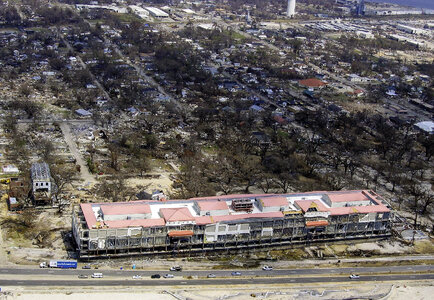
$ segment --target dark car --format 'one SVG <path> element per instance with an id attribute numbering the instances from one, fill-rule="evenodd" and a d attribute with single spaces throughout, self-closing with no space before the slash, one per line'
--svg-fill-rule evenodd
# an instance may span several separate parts
<path id="1" fill-rule="evenodd" d="M 86 266 L 82 266 L 82 269 L 91 269 L 91 266 L 89 265 L 84 265 Z"/>
<path id="2" fill-rule="evenodd" d="M 157 279 L 161 278 L 161 275 L 157 274 L 154 274 L 152 275 L 151 276 L 152 279 Z"/>

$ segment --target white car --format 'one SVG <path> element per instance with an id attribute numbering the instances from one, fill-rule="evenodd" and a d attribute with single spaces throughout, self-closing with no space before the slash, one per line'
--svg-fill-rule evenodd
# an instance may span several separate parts
<path id="1" fill-rule="evenodd" d="M 359 279 L 360 277 L 360 276 L 356 274 L 352 274 L 348 277 L 351 279 Z"/>
<path id="2" fill-rule="evenodd" d="M 273 269 L 273 267 L 265 265 L 266 266 L 263 266 L 262 270 L 267 271 L 272 271 Z"/>
<path id="3" fill-rule="evenodd" d="M 135 275 L 131 278 L 136 279 L 142 279 L 142 276 L 140 275 Z"/>
<path id="4" fill-rule="evenodd" d="M 166 274 L 162 277 L 167 278 L 174 278 L 174 275 L 172 274 Z"/>
<path id="5" fill-rule="evenodd" d="M 103 278 L 103 274 L 101 273 L 93 273 L 91 276 L 91 278 Z"/>

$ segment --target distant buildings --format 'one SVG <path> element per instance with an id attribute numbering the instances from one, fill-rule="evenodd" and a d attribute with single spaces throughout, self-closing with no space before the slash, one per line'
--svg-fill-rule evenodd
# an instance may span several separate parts
<path id="1" fill-rule="evenodd" d="M 314 78 L 309 78 L 311 79 L 307 79 L 301 80 L 298 82 L 300 86 L 308 88 L 312 88 L 313 89 L 317 88 L 321 88 L 327 85 L 327 83 L 318 79 Z"/>
<path id="2" fill-rule="evenodd" d="M 365 7 L 364 0 L 359 0 L 359 1 L 356 8 L 356 13 L 359 17 L 360 16 L 364 15 L 365 11 Z"/>
<path id="3" fill-rule="evenodd" d="M 424 122 L 419 122 L 413 125 L 416 127 L 416 128 L 426 133 L 430 134 L 434 134 L 434 122 L 432 121 L 422 121 Z"/>
<path id="4" fill-rule="evenodd" d="M 390 236 L 390 228 L 391 212 L 386 203 L 379 195 L 371 191 L 357 190 L 356 191 L 316 192 L 285 194 L 232 195 L 196 198 L 185 200 L 146 200 L 130 202 L 104 203 L 84 203 L 74 209 L 72 223 L 73 235 L 81 258 L 139 255 L 178 254 L 188 254 L 224 251 L 241 251 L 249 249 L 264 249 L 310 243 L 385 237 Z"/>
<path id="5" fill-rule="evenodd" d="M 292 17 L 296 14 L 295 13 L 296 0 L 288 0 L 287 11 L 287 15 L 288 17 Z"/>

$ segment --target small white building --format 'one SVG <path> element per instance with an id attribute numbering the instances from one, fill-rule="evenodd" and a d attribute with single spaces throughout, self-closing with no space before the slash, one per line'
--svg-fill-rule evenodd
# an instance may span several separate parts
<path id="1" fill-rule="evenodd" d="M 434 122 L 432 121 L 422 121 L 424 122 L 419 122 L 413 125 L 416 127 L 416 128 L 429 134 L 434 134 Z"/>

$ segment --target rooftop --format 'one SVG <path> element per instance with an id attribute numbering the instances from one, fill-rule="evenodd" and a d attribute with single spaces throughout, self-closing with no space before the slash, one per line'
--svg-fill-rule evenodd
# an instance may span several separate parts
<path id="1" fill-rule="evenodd" d="M 196 201 L 196 202 L 199 207 L 201 211 L 224 210 L 228 210 L 229 208 L 226 202 L 224 201 L 214 200 L 210 200 L 212 201 Z"/>
<path id="2" fill-rule="evenodd" d="M 192 221 L 196 220 L 195 219 L 190 212 L 188 208 L 184 207 L 180 207 L 182 208 L 164 208 L 160 209 L 160 212 L 162 216 L 165 220 L 167 222 L 191 221 Z"/>
<path id="3" fill-rule="evenodd" d="M 337 194 L 339 193 L 333 194 L 329 194 L 328 196 L 332 203 L 335 202 L 346 202 L 365 201 L 370 201 L 364 193 L 354 193 L 344 192 L 341 194 Z"/>
<path id="4" fill-rule="evenodd" d="M 142 214 L 150 214 L 151 212 L 150 205 L 145 203 L 109 203 L 111 204 L 107 204 L 101 205 L 101 209 L 104 215 L 121 215 Z"/>
<path id="5" fill-rule="evenodd" d="M 166 222 L 194 222 L 198 225 L 203 225 L 256 218 L 282 218 L 285 214 L 300 210 L 305 213 L 310 212 L 323 212 L 327 214 L 334 215 L 377 213 L 382 213 L 391 211 L 383 203 L 380 197 L 375 192 L 360 190 L 354 191 L 340 191 L 332 192 L 322 191 L 302 193 L 282 194 L 259 194 L 227 195 L 197 198 L 185 200 L 169 200 L 164 202 L 155 200 L 143 200 L 131 202 L 105 203 L 84 203 L 80 205 L 89 229 L 101 226 L 106 226 L 110 228 L 166 226 Z M 253 202 L 253 210 L 248 213 L 244 211 L 237 212 L 230 208 L 232 201 L 241 199 Z M 101 211 L 105 215 L 120 215 L 145 214 L 144 219 L 103 221 Z M 203 210 L 226 210 L 225 215 L 215 216 L 200 216 L 194 208 L 196 204 Z M 285 206 L 285 211 L 265 213 L 256 202 L 261 201 L 264 207 Z M 344 207 L 329 207 L 328 198 L 333 203 L 339 202 Z M 369 205 L 365 204 L 368 199 L 370 201 Z M 346 207 L 345 201 L 349 203 Z"/>
<path id="6" fill-rule="evenodd" d="M 286 198 L 286 197 L 279 196 L 275 196 L 273 197 L 263 197 L 257 198 L 261 203 L 263 207 L 273 207 L 288 206 L 288 201 Z"/>
<path id="7" fill-rule="evenodd" d="M 33 163 L 31 167 L 31 176 L 32 180 L 38 180 L 49 181 L 51 176 L 50 171 L 48 164 L 44 162 L 45 163 Z"/>
<path id="8" fill-rule="evenodd" d="M 300 79 L 299 84 L 308 87 L 313 87 L 311 88 L 320 87 L 327 85 L 327 83 L 315 78 L 309 78 L 311 79 L 307 79 L 301 80 Z"/>

